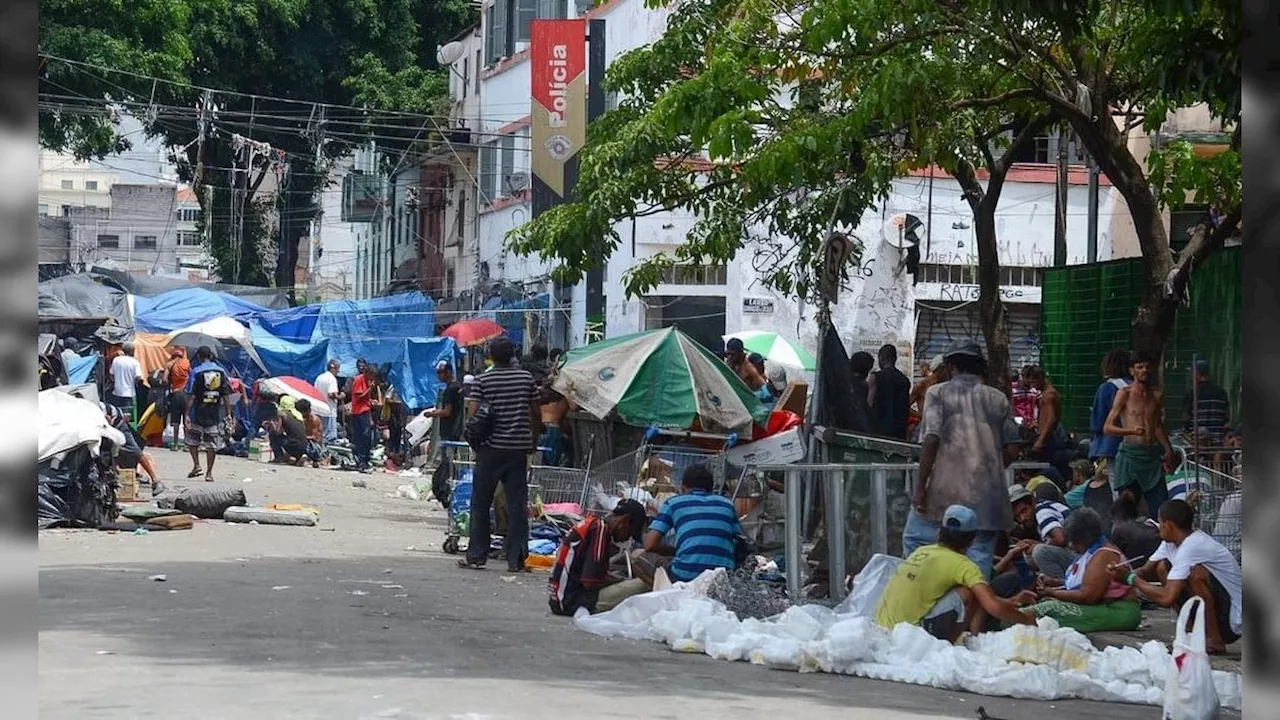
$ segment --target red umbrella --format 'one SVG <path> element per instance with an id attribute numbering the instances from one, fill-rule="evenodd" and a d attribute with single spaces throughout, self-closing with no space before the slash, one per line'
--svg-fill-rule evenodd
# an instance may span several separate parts
<path id="1" fill-rule="evenodd" d="M 311 403 L 313 414 L 322 417 L 332 417 L 336 415 L 335 410 L 330 407 L 328 398 L 311 384 L 298 378 L 290 376 L 262 378 L 258 383 L 260 391 L 264 390 L 276 395 L 289 395 L 297 400 L 306 399 Z"/>
<path id="2" fill-rule="evenodd" d="M 457 322 L 444 330 L 441 335 L 454 339 L 461 347 L 468 347 L 478 345 L 498 337 L 504 334 L 505 329 L 492 320 L 481 318 L 475 318 Z"/>

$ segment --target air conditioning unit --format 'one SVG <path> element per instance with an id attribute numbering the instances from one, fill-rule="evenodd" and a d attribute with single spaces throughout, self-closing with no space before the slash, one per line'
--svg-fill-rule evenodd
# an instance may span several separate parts
<path id="1" fill-rule="evenodd" d="M 418 189 L 411 187 L 405 189 L 404 203 L 405 207 L 412 209 L 417 209 L 419 202 Z"/>
<path id="2" fill-rule="evenodd" d="M 512 194 L 517 193 L 525 189 L 529 186 L 529 174 L 526 172 L 516 172 L 504 176 L 504 186 L 508 194 Z"/>

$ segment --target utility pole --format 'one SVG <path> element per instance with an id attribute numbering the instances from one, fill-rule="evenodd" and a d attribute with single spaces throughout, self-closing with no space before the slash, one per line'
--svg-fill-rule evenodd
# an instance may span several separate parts
<path id="1" fill-rule="evenodd" d="M 213 279 L 212 232 L 212 221 L 214 202 L 213 185 L 207 185 L 203 187 L 205 197 L 204 210 L 201 218 L 204 225 L 204 241 L 206 261 L 207 278 Z"/>
<path id="2" fill-rule="evenodd" d="M 319 241 L 322 232 L 324 212 L 323 192 L 320 197 L 311 231 L 311 236 L 308 246 L 307 290 L 308 302 L 314 295 L 314 278 L 315 272 L 313 261 L 315 257 L 314 249 Z M 323 189 L 326 166 L 323 154 L 325 141 L 325 109 L 323 105 L 317 107 L 318 116 L 315 128 L 315 156 L 316 170 L 321 176 L 321 185 Z M 280 244 L 281 249 L 286 247 L 287 240 L 284 236 L 283 225 L 282 221 Z"/>
<path id="3" fill-rule="evenodd" d="M 1091 157 L 1088 179 L 1088 197 L 1087 234 L 1087 262 L 1091 264 L 1098 262 L 1099 206 L 1099 178 L 1101 171 L 1097 163 Z"/>
<path id="4" fill-rule="evenodd" d="M 1054 267 L 1064 267 L 1067 263 L 1066 217 L 1068 193 L 1068 185 L 1067 142 L 1069 134 L 1066 130 L 1060 130 L 1057 145 L 1057 171 L 1055 217 L 1054 254 Z"/>

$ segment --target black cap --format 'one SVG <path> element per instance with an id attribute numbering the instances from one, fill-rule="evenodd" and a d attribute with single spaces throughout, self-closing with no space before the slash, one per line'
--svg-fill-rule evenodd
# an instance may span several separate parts
<path id="1" fill-rule="evenodd" d="M 648 521 L 647 514 L 643 505 L 634 499 L 627 498 L 620 500 L 613 510 L 612 514 L 628 518 L 632 532 L 633 539 L 637 541 L 641 540 Z"/>

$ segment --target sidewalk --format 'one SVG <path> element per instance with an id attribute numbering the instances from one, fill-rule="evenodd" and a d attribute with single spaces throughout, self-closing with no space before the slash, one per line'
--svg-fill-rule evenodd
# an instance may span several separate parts
<path id="1" fill-rule="evenodd" d="M 1143 611 L 1143 622 L 1138 630 L 1130 632 L 1100 632 L 1087 635 L 1098 649 L 1109 646 L 1131 646 L 1137 648 L 1152 640 L 1163 642 L 1167 646 L 1171 646 L 1176 633 L 1177 612 L 1168 609 L 1158 608 Z M 1215 670 L 1242 673 L 1243 639 L 1227 647 L 1227 654 L 1223 656 L 1210 656 L 1211 665 Z"/>

